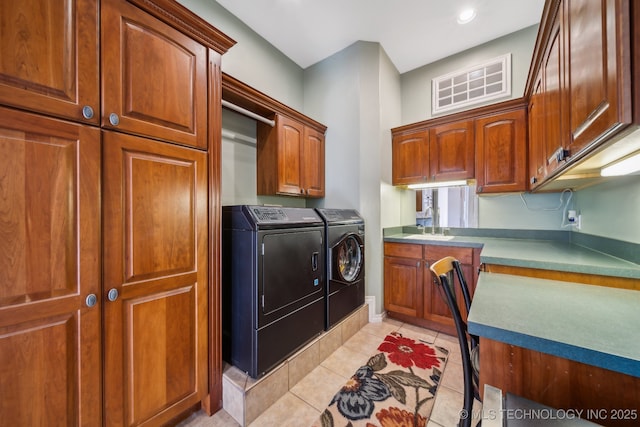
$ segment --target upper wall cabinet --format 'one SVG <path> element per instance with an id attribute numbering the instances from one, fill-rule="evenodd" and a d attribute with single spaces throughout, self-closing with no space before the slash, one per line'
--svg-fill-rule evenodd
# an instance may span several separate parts
<path id="1" fill-rule="evenodd" d="M 392 131 L 392 185 L 405 185 L 421 183 L 436 182 L 474 178 L 474 152 L 473 121 L 463 120 L 431 126 L 429 121 L 394 129 Z"/>
<path id="2" fill-rule="evenodd" d="M 568 86 L 564 92 L 568 98 L 570 140 L 568 145 L 569 155 L 574 155 L 594 141 L 623 124 L 631 122 L 631 103 L 630 42 L 629 2 L 617 0 L 564 0 L 560 17 L 565 49 L 565 84 Z"/>
<path id="3" fill-rule="evenodd" d="M 525 93 L 529 100 L 529 136 L 530 180 L 532 189 L 555 189 L 579 185 L 579 181 L 553 180 L 571 169 L 570 178 L 587 177 L 599 172 L 599 160 L 586 162 L 590 167 L 583 166 L 587 157 L 591 158 L 615 141 L 611 138 L 632 123 L 638 123 L 639 112 L 637 107 L 640 91 L 631 83 L 638 78 L 638 63 L 637 47 L 640 40 L 636 28 L 639 12 L 633 1 L 624 0 L 546 0 Z"/>
<path id="4" fill-rule="evenodd" d="M 2 59 L 0 63 L 0 100 L 2 104 L 91 124 L 99 124 L 99 109 L 98 0 L 33 0 L 28 2 L 20 1 L 0 1 L 0 49 Z"/>
<path id="5" fill-rule="evenodd" d="M 469 179 L 474 177 L 474 129 L 472 120 L 464 120 L 432 127 L 429 131 L 429 159 L 431 180 L 436 181 L 441 181 Z"/>
<path id="6" fill-rule="evenodd" d="M 324 134 L 288 117 L 277 114 L 275 126 L 259 122 L 257 137 L 257 192 L 261 195 L 287 195 L 309 197 L 324 197 Z"/>
<path id="7" fill-rule="evenodd" d="M 109 1 L 102 4 L 102 51 L 103 127 L 166 140 L 181 144 L 202 148 L 207 148 L 207 48 L 193 39 L 126 2 Z"/>
<path id="8" fill-rule="evenodd" d="M 262 195 L 282 195 L 313 198 L 322 198 L 325 194 L 325 138 L 326 126 L 287 106 L 225 73 L 222 73 L 222 88 L 223 106 L 227 107 L 257 119 L 257 194 Z M 268 117 L 274 117 L 273 123 Z"/>
<path id="9" fill-rule="evenodd" d="M 470 179 L 478 179 L 477 193 L 523 191 L 527 189 L 527 168 L 526 157 L 527 143 L 526 120 L 526 105 L 523 99 L 516 99 L 392 129 L 392 185 L 402 185 Z"/>
<path id="10" fill-rule="evenodd" d="M 394 134 L 392 141 L 392 181 L 393 185 L 405 185 L 417 183 L 427 182 L 429 178 L 429 131 L 424 129 L 418 129 Z"/>
<path id="11" fill-rule="evenodd" d="M 489 116 L 480 118 L 475 121 L 476 151 L 476 176 L 478 193 L 525 191 L 527 187 L 527 164 L 526 110 L 524 106 L 516 110 L 498 113 Z"/>

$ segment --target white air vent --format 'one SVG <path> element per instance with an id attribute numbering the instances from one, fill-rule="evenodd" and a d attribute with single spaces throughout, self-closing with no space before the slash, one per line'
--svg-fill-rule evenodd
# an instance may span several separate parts
<path id="1" fill-rule="evenodd" d="M 511 53 L 463 70 L 460 70 L 432 79 L 432 113 L 434 114 L 502 97 L 511 95 Z"/>

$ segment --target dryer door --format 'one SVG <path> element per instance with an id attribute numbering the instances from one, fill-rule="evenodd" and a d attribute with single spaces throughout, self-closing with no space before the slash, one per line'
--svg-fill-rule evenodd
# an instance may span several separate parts
<path id="1" fill-rule="evenodd" d="M 355 233 L 349 233 L 344 236 L 337 245 L 332 248 L 333 263 L 335 275 L 331 278 L 349 283 L 356 281 L 359 277 L 364 263 L 364 245 L 361 236 Z"/>

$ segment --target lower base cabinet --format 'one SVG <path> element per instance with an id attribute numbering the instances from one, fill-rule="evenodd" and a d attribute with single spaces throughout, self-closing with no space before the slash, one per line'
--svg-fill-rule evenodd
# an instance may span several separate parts
<path id="1" fill-rule="evenodd" d="M 434 330 L 455 335 L 455 327 L 453 319 L 443 293 L 435 283 L 433 275 L 429 268 L 432 263 L 447 256 L 452 256 L 460 261 L 471 295 L 473 295 L 476 283 L 476 272 L 479 265 L 479 249 L 454 246 L 428 245 L 406 243 L 384 242 L 384 307 L 389 317 Z M 457 285 L 455 292 L 459 308 L 466 320 L 466 314 L 462 293 Z"/>

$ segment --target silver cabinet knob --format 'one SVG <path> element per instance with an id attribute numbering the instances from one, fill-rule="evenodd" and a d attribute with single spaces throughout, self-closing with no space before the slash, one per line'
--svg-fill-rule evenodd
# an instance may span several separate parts
<path id="1" fill-rule="evenodd" d="M 109 301 L 114 302 L 112 301 L 116 301 L 119 295 L 119 293 L 117 289 L 113 288 L 109 290 L 107 296 Z"/>
<path id="2" fill-rule="evenodd" d="M 94 111 L 92 107 L 88 106 L 84 106 L 82 109 L 82 114 L 85 119 L 92 119 L 94 116 Z"/>
<path id="3" fill-rule="evenodd" d="M 109 116 L 109 121 L 111 124 L 111 125 L 115 126 L 119 125 L 119 118 L 118 114 L 115 113 L 111 113 Z"/>
<path id="4" fill-rule="evenodd" d="M 96 305 L 97 301 L 97 296 L 94 294 L 89 294 L 86 298 L 85 302 L 86 302 L 87 307 L 92 307 Z"/>

